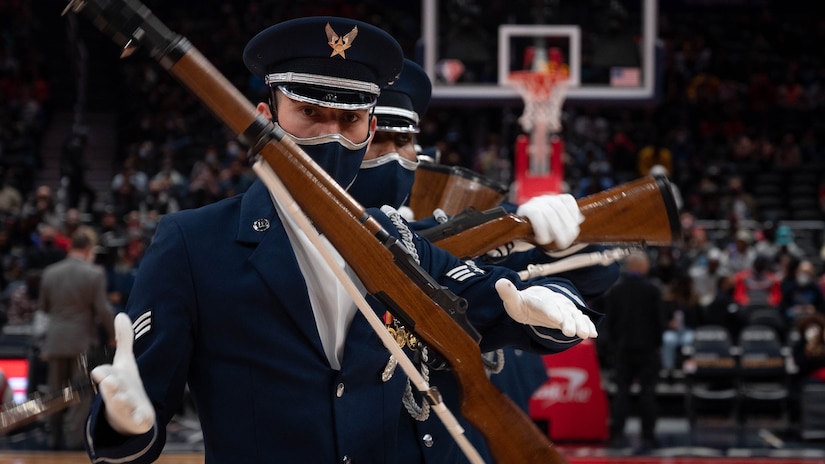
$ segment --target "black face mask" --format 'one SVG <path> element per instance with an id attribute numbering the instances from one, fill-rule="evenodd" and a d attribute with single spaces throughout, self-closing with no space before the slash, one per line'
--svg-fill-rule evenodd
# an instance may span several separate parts
<path id="1" fill-rule="evenodd" d="M 352 183 L 359 171 L 360 166 L 367 149 L 369 138 L 361 143 L 353 143 L 340 134 L 334 134 L 305 138 L 299 138 L 287 133 L 290 138 L 298 145 L 341 186 L 346 189 Z"/>
<path id="2" fill-rule="evenodd" d="M 391 153 L 371 160 L 364 161 L 355 180 L 348 190 L 351 195 L 365 207 L 378 207 L 389 205 L 396 209 L 403 206 L 410 194 L 415 178 L 415 171 L 419 162 L 406 160 L 397 153 Z"/>

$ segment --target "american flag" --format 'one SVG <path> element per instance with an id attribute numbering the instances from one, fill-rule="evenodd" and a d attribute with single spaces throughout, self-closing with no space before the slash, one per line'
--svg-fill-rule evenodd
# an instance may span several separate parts
<path id="1" fill-rule="evenodd" d="M 613 87 L 639 87 L 641 82 L 640 75 L 640 69 L 636 67 L 612 67 L 610 71 L 610 85 Z"/>

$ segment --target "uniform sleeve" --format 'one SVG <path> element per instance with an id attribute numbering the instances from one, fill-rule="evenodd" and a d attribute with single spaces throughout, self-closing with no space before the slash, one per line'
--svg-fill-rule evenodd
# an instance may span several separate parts
<path id="1" fill-rule="evenodd" d="M 597 324 L 603 315 L 587 307 L 583 297 L 569 280 L 558 278 L 539 278 L 531 280 L 530 285 L 520 280 L 516 271 L 499 266 L 480 266 L 471 260 L 462 261 L 427 241 L 401 224 L 379 212 L 373 216 L 380 220 L 387 230 L 394 234 L 408 247 L 414 247 L 421 267 L 445 287 L 468 302 L 468 321 L 483 335 L 480 344 L 482 353 L 505 347 L 511 347 L 544 354 L 559 352 L 571 347 L 582 340 L 577 337 L 567 337 L 560 330 L 524 325 L 516 322 L 508 316 L 495 289 L 495 282 L 501 278 L 510 279 L 520 290 L 532 285 L 542 285 L 566 297 Z"/>
<path id="2" fill-rule="evenodd" d="M 573 282 L 581 294 L 588 300 L 604 294 L 618 279 L 620 272 L 620 267 L 618 263 L 614 262 L 607 265 L 595 265 L 563 272 L 555 275 Z M 489 264 L 505 267 L 519 272 L 527 269 L 530 264 L 543 264 L 554 263 L 566 258 L 556 258 L 549 255 L 539 248 L 532 248 L 531 250 L 513 253 L 502 259 L 493 259 L 483 256 L 475 260 L 480 264 Z M 581 254 L 606 251 L 607 247 L 600 245 L 590 245 L 569 256 L 574 256 Z"/>
<path id="3" fill-rule="evenodd" d="M 95 397 L 87 424 L 87 451 L 94 462 L 120 462 L 149 463 L 157 459 L 165 444 L 167 424 L 179 408 L 183 395 L 193 346 L 194 292 L 191 276 L 190 261 L 183 236 L 173 218 L 168 216 L 162 219 L 140 265 L 140 270 L 128 302 L 127 310 L 135 329 L 134 351 L 145 390 L 155 409 L 157 421 L 155 427 L 146 434 L 128 437 L 117 434 L 109 427 L 104 415 L 105 405 L 99 395 Z"/>

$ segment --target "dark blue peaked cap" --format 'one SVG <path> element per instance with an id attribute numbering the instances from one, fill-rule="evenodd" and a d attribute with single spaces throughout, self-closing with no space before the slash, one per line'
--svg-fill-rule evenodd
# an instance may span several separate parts
<path id="1" fill-rule="evenodd" d="M 402 68 L 403 55 L 400 45 L 392 36 L 377 27 L 357 20 L 335 17 L 307 17 L 286 21 L 267 28 L 251 39 L 244 50 L 243 59 L 248 69 L 271 86 L 277 86 L 290 98 L 330 107 L 350 109 L 368 108 L 374 104 L 381 89 L 395 81 Z"/>
<path id="2" fill-rule="evenodd" d="M 430 101 L 432 92 L 432 85 L 429 77 L 424 70 L 418 64 L 411 60 L 405 58 L 400 76 L 393 84 L 383 90 L 380 95 L 374 112 L 378 119 L 378 130 L 400 132 L 419 132 L 418 125 L 419 120 L 425 113 Z"/>

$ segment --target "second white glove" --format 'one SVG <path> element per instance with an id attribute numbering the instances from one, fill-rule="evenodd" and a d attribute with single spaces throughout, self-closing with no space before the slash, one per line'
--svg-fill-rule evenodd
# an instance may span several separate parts
<path id="1" fill-rule="evenodd" d="M 118 313 L 115 318 L 114 322 L 117 345 L 112 364 L 101 365 L 91 371 L 92 378 L 96 382 L 105 405 L 107 421 L 114 430 L 123 435 L 138 435 L 150 431 L 155 422 L 155 411 L 145 391 L 137 366 L 133 351 L 134 334 L 130 318 L 124 313 Z"/>
<path id="2" fill-rule="evenodd" d="M 512 319 L 519 323 L 561 330 L 563 334 L 569 337 L 576 336 L 582 339 L 594 338 L 598 335 L 594 324 L 573 302 L 563 295 L 543 286 L 532 286 L 522 290 L 518 290 L 513 283 L 506 279 L 499 279 L 496 283 L 496 289 L 504 304 L 505 309 Z"/>
<path id="3" fill-rule="evenodd" d="M 569 194 L 559 194 L 557 195 L 543 195 L 532 198 L 518 207 L 516 214 L 527 218 L 531 223 L 535 239 L 538 244 L 543 245 L 554 242 L 557 247 L 561 249 L 569 247 L 579 235 L 580 229 L 579 225 L 583 222 L 584 218 L 574 197 Z"/>

